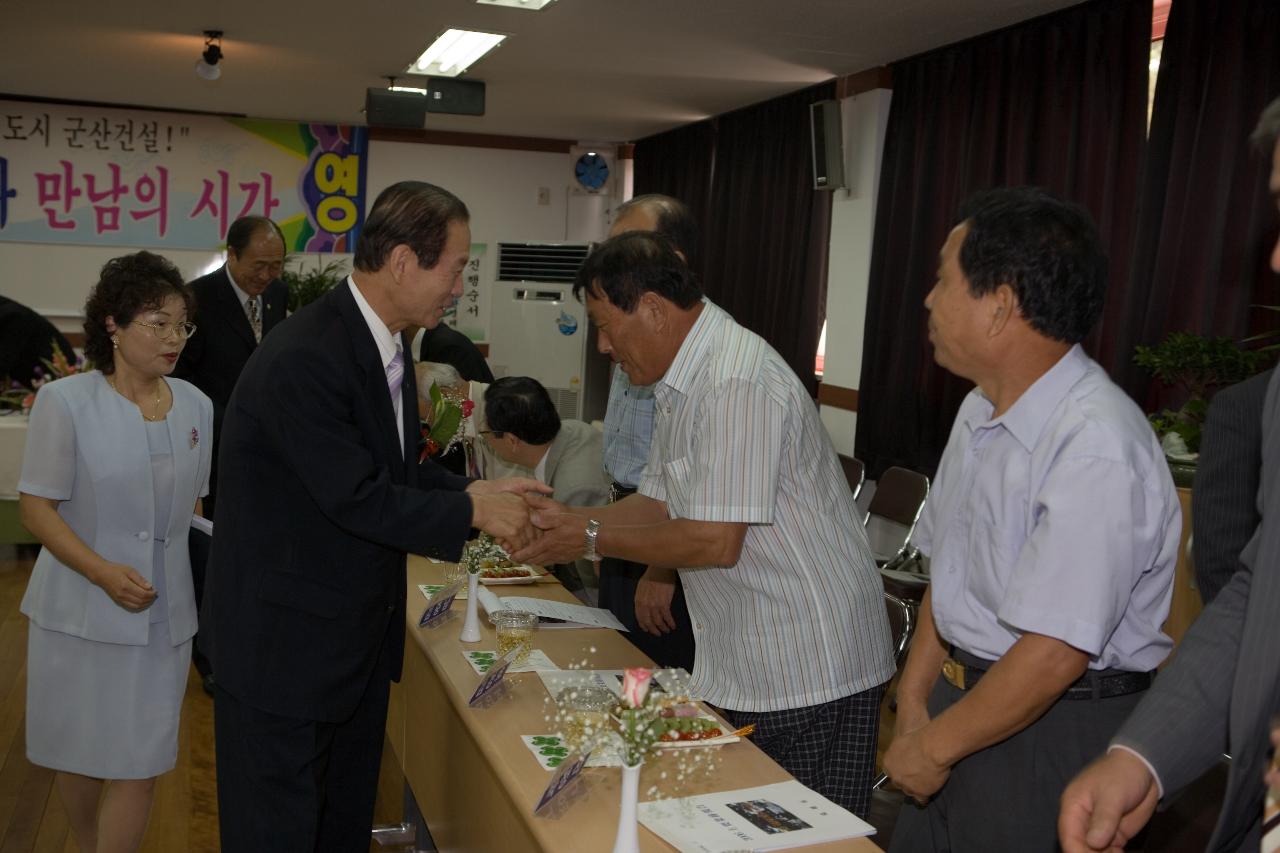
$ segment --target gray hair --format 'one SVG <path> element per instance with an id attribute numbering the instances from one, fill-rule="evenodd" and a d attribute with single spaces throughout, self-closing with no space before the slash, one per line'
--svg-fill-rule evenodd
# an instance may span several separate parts
<path id="1" fill-rule="evenodd" d="M 442 389 L 451 388 L 464 384 L 464 381 L 456 368 L 449 364 L 437 362 L 424 362 L 415 363 L 415 370 L 420 396 L 425 399 L 429 396 L 429 389 L 434 382 Z"/>
<path id="2" fill-rule="evenodd" d="M 1268 154 L 1272 153 L 1280 135 L 1280 97 L 1269 103 L 1263 110 L 1256 127 L 1250 137 L 1250 141 Z"/>

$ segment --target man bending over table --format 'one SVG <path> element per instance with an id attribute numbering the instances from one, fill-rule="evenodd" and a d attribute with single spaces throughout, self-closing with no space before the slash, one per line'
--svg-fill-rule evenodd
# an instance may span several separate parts
<path id="1" fill-rule="evenodd" d="M 574 286 L 598 332 L 600 349 L 618 363 L 633 385 L 655 385 L 654 437 L 638 493 L 606 507 L 571 509 L 549 500 L 530 497 L 542 536 L 515 558 L 542 563 L 611 556 L 680 571 L 697 640 L 691 692 L 724 710 L 732 725 L 756 724 L 755 743 L 804 784 L 859 815 L 866 815 L 874 763 L 880 700 L 894 667 L 881 585 L 852 497 L 814 404 L 793 372 L 774 350 L 703 296 L 689 269 L 662 234 L 636 231 L 612 237 L 586 259 Z"/>

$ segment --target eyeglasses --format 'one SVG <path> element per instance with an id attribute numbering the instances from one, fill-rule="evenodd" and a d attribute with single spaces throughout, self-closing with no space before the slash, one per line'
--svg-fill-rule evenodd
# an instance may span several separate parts
<path id="1" fill-rule="evenodd" d="M 149 328 L 154 336 L 161 340 L 166 340 L 175 336 L 182 341 L 188 339 L 195 335 L 198 326 L 190 322 L 176 323 L 169 322 L 157 323 L 150 323 L 134 319 L 133 324 Z"/>
<path id="2" fill-rule="evenodd" d="M 491 435 L 497 438 L 501 438 L 505 435 L 505 431 L 488 429 L 476 431 L 478 435 Z"/>

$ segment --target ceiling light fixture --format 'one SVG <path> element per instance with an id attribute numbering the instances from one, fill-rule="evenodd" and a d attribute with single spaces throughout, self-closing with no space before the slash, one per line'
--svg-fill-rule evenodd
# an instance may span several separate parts
<path id="1" fill-rule="evenodd" d="M 388 85 L 387 90 L 395 92 L 402 92 L 426 96 L 428 92 L 426 88 L 412 87 L 402 86 L 398 85 L 398 78 L 394 76 L 387 76 Z"/>
<path id="2" fill-rule="evenodd" d="M 448 29 L 435 40 L 407 70 L 408 74 L 455 77 L 463 73 L 473 64 L 505 40 L 505 35 L 457 29 Z"/>
<path id="3" fill-rule="evenodd" d="M 501 6 L 536 11 L 540 10 L 551 4 L 555 0 L 475 0 L 479 5 Z"/>
<path id="4" fill-rule="evenodd" d="M 221 74 L 221 69 L 218 64 L 223 57 L 220 45 L 223 32 L 219 30 L 205 30 L 204 34 L 205 38 L 205 48 L 200 58 L 195 64 L 195 73 L 203 79 L 212 81 L 218 79 Z"/>

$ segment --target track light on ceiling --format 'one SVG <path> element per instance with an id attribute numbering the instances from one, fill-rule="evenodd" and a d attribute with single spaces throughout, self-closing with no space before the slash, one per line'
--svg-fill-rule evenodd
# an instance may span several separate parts
<path id="1" fill-rule="evenodd" d="M 219 30 L 205 30 L 204 34 L 205 38 L 205 48 L 200 58 L 195 64 L 195 73 L 204 80 L 218 80 L 221 74 L 221 69 L 218 64 L 223 57 L 220 45 L 223 32 Z"/>

